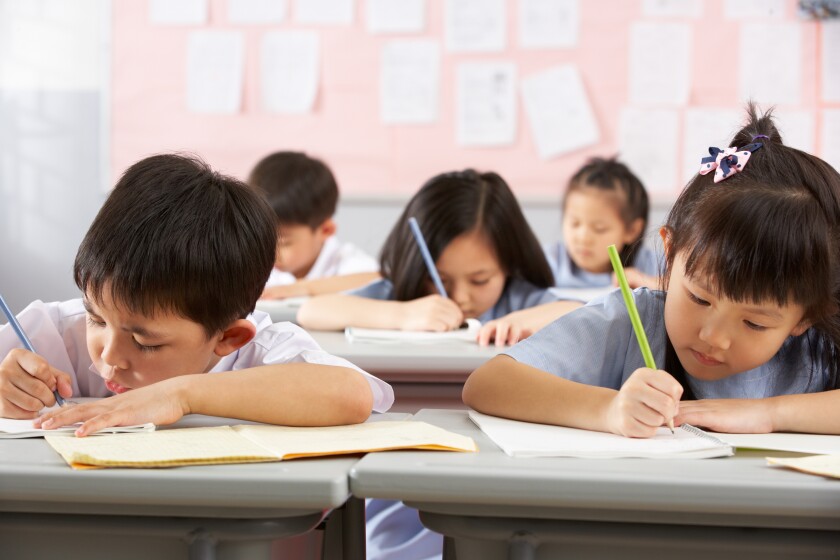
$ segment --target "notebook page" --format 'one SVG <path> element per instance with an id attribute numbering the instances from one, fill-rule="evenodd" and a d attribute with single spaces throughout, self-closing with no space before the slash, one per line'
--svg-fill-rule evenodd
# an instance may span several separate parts
<path id="1" fill-rule="evenodd" d="M 80 438 L 64 435 L 48 435 L 45 440 L 74 468 L 79 465 L 133 467 L 167 467 L 187 465 L 275 461 L 279 459 L 260 446 L 240 436 L 229 426 L 164 430 L 147 433 L 106 435 L 95 438 Z"/>
<path id="2" fill-rule="evenodd" d="M 767 458 L 768 464 L 780 466 L 800 471 L 805 473 L 840 479 L 840 455 L 818 455 L 798 458 Z"/>
<path id="3" fill-rule="evenodd" d="M 816 434 L 780 433 L 752 434 L 740 434 L 714 433 L 710 434 L 734 447 L 744 449 L 754 449 L 784 451 L 825 455 L 840 454 L 840 436 Z"/>
<path id="4" fill-rule="evenodd" d="M 348 342 L 387 342 L 434 343 L 452 341 L 458 341 L 475 342 L 482 324 L 476 319 L 466 319 L 467 327 L 443 332 L 417 331 L 405 331 L 394 329 L 372 329 L 349 327 L 345 328 L 345 336 Z"/>
<path id="5" fill-rule="evenodd" d="M 707 435 L 695 428 L 687 429 L 677 428 L 672 435 L 667 427 L 660 428 L 653 438 L 630 438 L 608 433 L 510 420 L 469 411 L 470 418 L 486 435 L 508 455 L 519 457 L 556 457 L 611 458 L 636 457 L 641 458 L 703 458 L 733 455 L 731 447 Z"/>
<path id="6" fill-rule="evenodd" d="M 285 459 L 310 456 L 359 453 L 373 451 L 397 449 L 420 449 L 462 451 L 476 451 L 477 447 L 471 438 L 444 430 L 435 426 L 422 422 L 408 421 L 383 421 L 345 426 L 296 428 L 290 427 L 255 425 L 235 426 L 234 429 L 245 438 L 260 445 L 274 454 Z"/>

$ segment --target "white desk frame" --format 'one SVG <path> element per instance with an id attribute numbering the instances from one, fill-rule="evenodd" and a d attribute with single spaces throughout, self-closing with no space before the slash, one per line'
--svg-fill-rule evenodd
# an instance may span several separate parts
<path id="1" fill-rule="evenodd" d="M 840 485 L 837 481 L 767 466 L 763 456 L 775 453 L 738 453 L 734 458 L 691 460 L 512 458 L 505 455 L 470 422 L 465 411 L 424 410 L 413 417 L 473 437 L 482 451 L 474 454 L 399 452 L 367 456 L 351 469 L 351 491 L 358 497 L 402 500 L 420 511 L 424 524 L 448 537 L 447 555 L 462 560 L 524 560 L 556 558 L 620 558 L 624 559 L 681 558 L 731 559 L 836 558 L 840 553 Z"/>

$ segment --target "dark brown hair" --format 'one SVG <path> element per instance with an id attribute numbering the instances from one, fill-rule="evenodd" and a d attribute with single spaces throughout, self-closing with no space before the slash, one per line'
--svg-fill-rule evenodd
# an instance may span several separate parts
<path id="1" fill-rule="evenodd" d="M 728 145 L 741 147 L 757 141 L 763 145 L 752 154 L 743 171 L 717 183 L 713 183 L 713 173 L 695 176 L 685 188 L 670 212 L 666 223 L 669 239 L 669 248 L 666 255 L 666 281 L 676 254 L 685 256 L 685 273 L 690 277 L 700 274 L 706 276 L 718 295 L 739 302 L 773 302 L 782 305 L 792 302 L 801 305 L 818 336 L 811 353 L 815 368 L 826 368 L 831 387 L 838 387 L 838 349 L 840 345 L 840 193 L 840 174 L 821 159 L 783 144 L 770 110 L 761 115 L 751 102 L 747 108 L 748 122 Z M 684 372 L 669 345 L 668 371 Z"/>
<path id="2" fill-rule="evenodd" d="M 263 192 L 274 212 L 280 225 L 306 225 L 314 229 L 335 214 L 339 194 L 335 178 L 328 166 L 320 160 L 300 152 L 283 151 L 269 154 L 259 162 L 252 171 L 248 180 L 249 185 Z"/>
<path id="3" fill-rule="evenodd" d="M 436 261 L 448 245 L 459 236 L 477 230 L 485 234 L 496 252 L 500 265 L 509 279 L 514 277 L 523 279 L 541 288 L 553 286 L 553 276 L 537 239 L 527 222 L 514 195 L 505 181 L 496 172 L 480 173 L 470 169 L 462 171 L 440 174 L 427 181 L 410 201 L 385 241 L 381 255 L 381 270 L 384 277 L 393 283 L 395 300 L 406 301 L 429 295 L 427 289 L 429 276 L 408 224 L 408 218 L 415 217 L 420 225 L 432 257 Z"/>
<path id="4" fill-rule="evenodd" d="M 637 238 L 623 247 L 620 253 L 621 262 L 626 266 L 633 266 L 637 254 L 642 246 L 649 215 L 649 201 L 647 193 L 642 183 L 627 166 L 613 158 L 593 157 L 571 177 L 562 200 L 561 207 L 564 212 L 569 194 L 589 188 L 615 194 L 619 214 L 626 228 L 630 227 L 637 219 L 643 219 L 643 225 Z"/>
<path id="5" fill-rule="evenodd" d="M 216 172 L 196 157 L 167 154 L 147 157 L 127 168 L 95 218 L 80 246 L 74 264 L 74 278 L 78 287 L 94 301 L 99 301 L 106 285 L 115 304 L 150 317 L 159 312 L 172 312 L 202 325 L 209 338 L 235 320 L 244 317 L 253 310 L 273 267 L 276 243 L 275 217 L 264 199 L 244 183 Z"/>

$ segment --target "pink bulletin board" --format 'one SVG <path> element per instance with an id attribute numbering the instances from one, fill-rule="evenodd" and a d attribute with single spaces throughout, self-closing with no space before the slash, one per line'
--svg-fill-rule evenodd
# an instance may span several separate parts
<path id="1" fill-rule="evenodd" d="M 373 35 L 366 30 L 364 0 L 356 0 L 354 25 L 309 27 L 294 23 L 294 0 L 287 0 L 287 15 L 283 23 L 268 25 L 231 25 L 227 20 L 226 0 L 209 0 L 209 22 L 205 25 L 162 26 L 149 23 L 149 6 L 146 0 L 122 0 L 113 3 L 111 161 L 115 178 L 132 162 L 149 154 L 174 150 L 195 152 L 216 168 L 244 179 L 255 162 L 269 152 L 284 149 L 302 150 L 322 158 L 334 169 L 344 197 L 408 196 L 434 173 L 469 167 L 500 172 L 521 198 L 556 198 L 567 178 L 590 156 L 617 154 L 620 111 L 632 106 L 628 90 L 630 25 L 645 21 L 686 23 L 692 31 L 689 102 L 676 108 L 681 118 L 692 108 L 715 107 L 738 110 L 743 106 L 738 93 L 738 40 L 742 21 L 723 18 L 724 0 L 703 0 L 701 17 L 645 17 L 641 0 L 581 0 L 577 47 L 563 49 L 527 50 L 519 46 L 516 0 L 507 0 L 507 49 L 496 53 L 449 53 L 444 46 L 444 0 L 427 0 L 426 31 L 417 34 Z M 510 61 L 516 64 L 519 83 L 528 76 L 560 64 L 574 64 L 579 71 L 601 133 L 598 144 L 547 160 L 539 159 L 519 92 L 517 128 L 514 145 L 490 148 L 462 148 L 455 143 L 455 74 L 458 63 L 478 60 Z M 417 125 L 387 125 L 380 122 L 378 96 L 380 50 L 384 43 L 399 38 L 438 38 L 441 45 L 440 87 L 437 123 Z M 316 29 L 320 37 L 320 85 L 313 112 L 302 115 L 277 115 L 262 110 L 259 95 L 259 42 L 266 30 Z M 241 111 L 234 115 L 190 114 L 186 106 L 186 52 L 189 33 L 203 29 L 239 31 L 245 37 L 244 88 Z M 814 115 L 813 146 L 819 154 L 821 111 L 839 105 L 822 102 L 819 89 L 819 23 L 798 18 L 795 0 L 786 0 L 782 21 L 795 21 L 801 28 L 801 103 L 794 107 L 778 106 L 782 117 L 787 109 Z M 670 192 L 653 193 L 662 201 L 673 197 L 682 186 L 682 167 Z M 651 53 L 651 64 L 668 71 L 666 53 Z M 738 122 L 720 133 L 725 140 Z"/>

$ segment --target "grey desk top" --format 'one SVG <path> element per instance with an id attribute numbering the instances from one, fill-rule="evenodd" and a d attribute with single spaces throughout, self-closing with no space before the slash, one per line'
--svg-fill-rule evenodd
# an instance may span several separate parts
<path id="1" fill-rule="evenodd" d="M 348 360 L 365 370 L 375 374 L 386 381 L 442 383 L 462 383 L 473 370 L 500 352 L 494 347 L 481 347 L 476 344 L 462 341 L 451 341 L 440 343 L 413 343 L 347 342 L 343 332 L 309 331 L 325 351 Z"/>
<path id="2" fill-rule="evenodd" d="M 258 300 L 256 304 L 256 310 L 263 311 L 270 315 L 273 322 L 296 322 L 297 313 L 302 303 L 307 298 L 290 298 L 281 300 Z"/>
<path id="3" fill-rule="evenodd" d="M 348 471 L 358 460 L 357 456 L 300 460 L 272 463 L 186 467 L 167 469 L 113 469 L 73 471 L 43 439 L 8 439 L 0 442 L 0 511 L 141 515 L 166 515 L 208 517 L 274 518 L 295 516 L 340 506 L 349 498 Z M 373 415 L 371 421 L 407 419 L 406 414 Z M 187 417 L 185 425 L 195 425 L 195 419 Z"/>
<path id="4" fill-rule="evenodd" d="M 466 411 L 422 410 L 413 417 L 472 437 L 480 448 L 480 453 L 397 452 L 367 455 L 351 469 L 351 490 L 357 497 L 399 499 L 423 511 L 455 515 L 568 519 L 609 521 L 682 522 L 696 524 L 761 526 L 836 530 L 840 523 L 840 485 L 838 481 L 767 466 L 764 457 L 775 452 L 740 452 L 729 458 L 693 460 L 680 459 L 658 460 L 633 459 L 509 458 L 468 419 Z"/>

